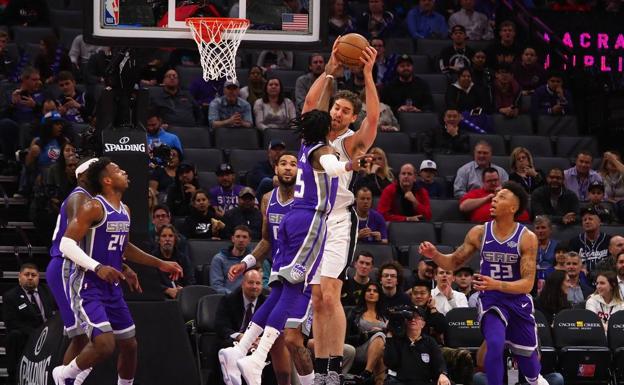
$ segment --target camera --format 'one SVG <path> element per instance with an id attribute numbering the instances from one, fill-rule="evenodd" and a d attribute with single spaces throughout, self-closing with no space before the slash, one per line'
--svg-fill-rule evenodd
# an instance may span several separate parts
<path id="1" fill-rule="evenodd" d="M 160 143 L 162 144 L 152 147 L 152 157 L 151 161 L 158 166 L 165 166 L 170 161 L 171 157 L 171 148 L 168 144 Z"/>
<path id="2" fill-rule="evenodd" d="M 411 320 L 417 316 L 419 316 L 424 319 L 425 315 L 425 312 L 423 308 L 413 305 L 400 305 L 398 306 L 390 307 L 388 310 L 389 319 L 388 326 L 388 330 L 391 331 L 394 336 L 400 337 L 405 335 L 405 322 Z"/>

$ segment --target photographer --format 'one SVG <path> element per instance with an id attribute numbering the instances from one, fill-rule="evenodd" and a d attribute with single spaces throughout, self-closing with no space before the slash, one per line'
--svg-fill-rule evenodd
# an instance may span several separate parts
<path id="1" fill-rule="evenodd" d="M 390 309 L 390 320 L 384 355 L 384 363 L 389 368 L 386 384 L 397 385 L 450 385 L 450 381 L 446 374 L 446 365 L 440 348 L 435 340 L 427 335 L 421 334 L 425 324 L 425 312 L 423 308 L 415 306 L 403 307 Z"/>

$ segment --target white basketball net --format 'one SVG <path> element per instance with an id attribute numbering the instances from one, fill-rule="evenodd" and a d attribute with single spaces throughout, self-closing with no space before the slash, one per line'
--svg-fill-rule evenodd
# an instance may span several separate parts
<path id="1" fill-rule="evenodd" d="M 209 18 L 190 18 L 185 21 L 192 31 L 193 37 L 197 44 L 200 55 L 204 81 L 215 80 L 225 77 L 227 81 L 236 81 L 235 60 L 236 53 L 242 38 L 249 25 L 249 20 L 245 19 Z"/>

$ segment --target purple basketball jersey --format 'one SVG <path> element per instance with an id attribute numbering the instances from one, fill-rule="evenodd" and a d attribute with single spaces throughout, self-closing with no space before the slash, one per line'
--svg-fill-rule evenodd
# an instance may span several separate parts
<path id="1" fill-rule="evenodd" d="M 309 159 L 313 152 L 326 144 L 320 142 L 312 145 L 302 144 L 298 155 L 298 170 L 295 190 L 293 208 L 302 209 L 308 209 L 328 213 L 336 197 L 337 181 L 336 177 L 336 184 L 325 172 L 314 169 Z"/>
<path id="2" fill-rule="evenodd" d="M 121 271 L 122 267 L 124 251 L 128 241 L 128 236 L 130 228 L 130 216 L 126 211 L 122 202 L 119 210 L 115 209 L 103 196 L 99 195 L 95 197 L 103 206 L 105 213 L 103 220 L 97 226 L 93 227 L 87 235 L 85 243 L 86 253 L 94 259 L 102 264 L 111 266 Z"/>
<path id="3" fill-rule="evenodd" d="M 60 208 L 60 211 L 58 215 L 54 232 L 52 238 L 52 244 L 50 250 L 50 256 L 54 258 L 55 257 L 61 257 L 62 255 L 60 248 L 60 242 L 66 231 L 68 224 L 68 219 L 66 211 L 66 206 L 68 201 L 72 195 L 79 193 L 85 194 L 88 198 L 92 198 L 88 191 L 83 188 L 78 186 L 72 190 L 68 196 L 63 202 Z"/>
<path id="4" fill-rule="evenodd" d="M 287 213 L 290 212 L 293 205 L 293 199 L 283 203 L 279 199 L 279 188 L 277 187 L 271 191 L 271 195 L 266 210 L 267 223 L 268 223 L 272 248 L 271 253 L 272 259 L 275 260 L 275 256 L 278 248 L 278 232 L 280 224 Z"/>

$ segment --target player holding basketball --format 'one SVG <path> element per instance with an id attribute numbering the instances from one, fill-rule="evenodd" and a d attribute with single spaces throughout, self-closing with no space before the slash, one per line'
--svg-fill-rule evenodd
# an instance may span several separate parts
<path id="1" fill-rule="evenodd" d="M 474 287 L 480 291 L 478 304 L 481 327 L 487 346 L 487 352 L 485 358 L 486 376 L 490 385 L 503 385 L 504 363 L 503 356 L 505 345 L 509 346 L 529 384 L 534 385 L 548 385 L 546 381 L 540 374 L 540 364 L 537 351 L 537 331 L 533 311 L 533 302 L 529 293 L 533 286 L 536 272 L 537 236 L 523 225 L 515 221 L 515 216 L 524 211 L 528 203 L 528 197 L 524 189 L 515 182 L 507 182 L 492 200 L 490 212 L 494 220 L 474 227 L 466 235 L 464 242 L 453 254 L 443 255 L 429 242 L 420 243 L 419 252 L 423 255 L 432 259 L 443 269 L 453 271 L 464 264 L 475 251 L 480 249 L 481 265 L 480 273 L 474 276 Z"/>
<path id="2" fill-rule="evenodd" d="M 119 348 L 118 367 L 118 385 L 129 385 L 133 384 L 136 367 L 136 350 L 135 327 L 119 284 L 123 258 L 160 269 L 171 274 L 173 281 L 182 275 L 182 269 L 177 263 L 163 261 L 143 252 L 128 241 L 130 225 L 130 215 L 121 198 L 128 185 L 127 174 L 107 158 L 101 158 L 89 166 L 87 173 L 89 184 L 97 196 L 80 207 L 74 219 L 70 222 L 64 235 L 60 242 L 60 251 L 79 266 L 88 265 L 88 269 L 78 269 L 72 277 L 70 290 L 72 307 L 81 327 L 85 329 L 90 341 L 77 357 L 67 365 L 56 367 L 52 373 L 56 385 L 64 385 L 66 379 L 75 379 L 80 372 L 95 365 L 109 357 L 114 350 L 116 344 Z M 77 244 L 86 237 L 86 253 Z M 107 274 L 101 273 L 102 268 Z"/>
<path id="3" fill-rule="evenodd" d="M 68 224 L 74 217 L 80 206 L 93 197 L 87 189 L 86 172 L 90 164 L 95 162 L 98 158 L 93 158 L 80 163 L 75 172 L 78 186 L 73 189 L 61 205 L 52 241 L 50 252 L 51 259 L 46 270 L 46 278 L 59 309 L 64 325 L 64 333 L 70 338 L 70 343 L 64 354 L 63 363 L 67 364 L 76 357 L 88 342 L 85 332 L 77 322 L 70 304 L 68 289 L 70 277 L 75 270 L 74 261 L 64 257 L 60 250 L 60 243 Z M 109 267 L 102 268 L 97 272 L 103 280 L 108 274 L 114 276 L 117 280 L 125 279 L 132 290 L 141 290 L 135 272 L 124 264 L 123 274 Z M 92 369 L 87 368 L 76 377 L 74 384 L 81 385 Z M 87 269 L 86 262 L 82 267 Z"/>
<path id="4" fill-rule="evenodd" d="M 342 364 L 342 358 L 346 329 L 346 319 L 340 299 L 342 284 L 341 277 L 345 272 L 354 252 L 357 239 L 358 221 L 353 205 L 355 195 L 349 190 L 354 172 L 347 172 L 339 176 L 338 186 L 335 204 L 327 220 L 327 230 L 330 235 L 326 242 L 321 265 L 312 281 L 313 323 L 315 362 L 315 384 L 339 384 Z M 373 47 L 366 47 L 360 58 L 363 68 L 365 83 L 367 115 L 357 132 L 350 130 L 349 125 L 355 121 L 361 108 L 361 103 L 358 96 L 348 91 L 339 91 L 334 98 L 334 103 L 329 112 L 331 116 L 331 129 L 327 137 L 328 142 L 342 161 L 347 161 L 366 152 L 375 141 L 380 110 L 379 100 L 372 72 L 377 53 Z M 303 112 L 317 108 L 325 110 L 333 85 L 334 77 L 342 68 L 336 57 L 338 38 L 334 45 L 331 57 L 323 73 L 314 82 L 306 96 Z"/>

